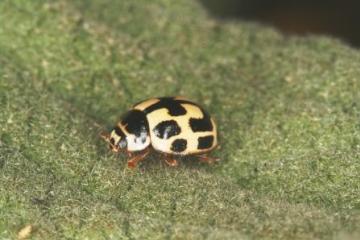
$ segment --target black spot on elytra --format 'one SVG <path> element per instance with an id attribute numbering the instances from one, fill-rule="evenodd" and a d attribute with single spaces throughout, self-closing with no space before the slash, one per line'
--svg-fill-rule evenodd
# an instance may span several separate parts
<path id="1" fill-rule="evenodd" d="M 213 144 L 214 140 L 214 137 L 212 136 L 207 136 L 203 137 L 199 137 L 198 140 L 198 149 L 206 149 L 210 148 Z"/>
<path id="2" fill-rule="evenodd" d="M 189 104 L 193 105 L 197 107 L 201 110 L 203 114 L 203 118 L 199 119 L 194 118 L 190 118 L 189 122 L 190 128 L 191 126 L 192 131 L 197 132 L 208 131 L 212 131 L 213 129 L 213 125 L 211 121 L 210 116 L 207 112 L 198 105 L 193 102 L 186 100 L 180 99 L 176 99 L 173 97 L 160 97 L 158 102 L 152 105 L 145 109 L 144 110 L 145 114 L 148 114 L 154 111 L 162 108 L 166 108 L 168 111 L 169 115 L 174 116 L 179 116 L 184 115 L 187 113 L 186 109 L 180 104 Z"/>
<path id="3" fill-rule="evenodd" d="M 211 121 L 210 115 L 205 111 L 202 108 L 203 118 L 199 119 L 194 118 L 190 118 L 189 123 L 190 126 L 193 132 L 199 132 L 208 131 L 212 131 L 213 129 L 213 125 Z"/>
<path id="4" fill-rule="evenodd" d="M 180 104 L 185 104 L 183 103 L 190 104 L 198 106 L 194 103 L 186 100 L 181 100 L 175 99 L 172 97 L 160 97 L 158 102 L 150 106 L 144 110 L 147 114 L 159 109 L 164 108 L 166 108 L 168 111 L 169 115 L 174 116 L 181 116 L 186 114 L 187 113 L 186 109 Z"/>
<path id="5" fill-rule="evenodd" d="M 174 140 L 171 146 L 171 150 L 175 152 L 184 152 L 182 151 L 186 150 L 187 146 L 187 140 L 183 139 L 177 139 L 175 140 Z"/>
<path id="6" fill-rule="evenodd" d="M 125 126 L 126 131 L 131 134 L 133 134 L 137 137 L 148 135 L 149 128 L 145 113 L 139 110 L 129 110 L 122 118 L 121 124 Z"/>
<path id="7" fill-rule="evenodd" d="M 180 134 L 181 130 L 179 126 L 176 121 L 172 120 L 168 120 L 170 121 L 165 121 L 161 122 L 154 127 L 153 131 L 157 137 L 158 137 L 162 139 L 167 139 L 173 136 Z"/>

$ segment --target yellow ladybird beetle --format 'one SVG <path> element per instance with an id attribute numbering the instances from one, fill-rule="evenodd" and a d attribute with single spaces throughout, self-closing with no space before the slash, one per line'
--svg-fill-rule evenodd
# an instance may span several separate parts
<path id="1" fill-rule="evenodd" d="M 127 112 L 122 116 L 120 120 L 110 133 L 102 133 L 101 136 L 109 145 L 110 149 L 114 152 L 125 152 L 129 155 L 128 167 L 132 168 L 136 167 L 138 162 L 144 159 L 149 153 L 151 148 L 164 155 L 166 163 L 171 166 L 179 165 L 174 157 L 178 156 L 197 155 L 201 161 L 211 163 L 218 159 L 207 156 L 207 153 L 216 147 L 218 142 L 217 135 L 217 127 L 212 117 L 201 107 L 197 104 L 182 97 L 160 97 L 145 100 L 136 104 Z"/>

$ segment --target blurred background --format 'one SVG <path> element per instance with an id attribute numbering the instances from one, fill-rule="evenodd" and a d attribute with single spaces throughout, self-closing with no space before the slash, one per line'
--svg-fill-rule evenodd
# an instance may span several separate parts
<path id="1" fill-rule="evenodd" d="M 339 38 L 356 47 L 360 47 L 360 0 L 304 0 L 302 1 L 288 0 L 205 0 L 199 0 L 209 11 L 213 15 L 222 19 L 239 19 L 259 22 L 268 25 L 272 25 L 284 33 L 301 35 L 314 34 L 329 35 Z"/>

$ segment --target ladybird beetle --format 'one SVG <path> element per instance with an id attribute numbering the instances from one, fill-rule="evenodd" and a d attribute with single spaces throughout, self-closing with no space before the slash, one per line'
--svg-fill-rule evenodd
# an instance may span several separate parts
<path id="1" fill-rule="evenodd" d="M 145 158 L 149 153 L 151 148 L 164 155 L 166 163 L 171 166 L 177 166 L 178 164 L 174 157 L 176 156 L 197 155 L 201 161 L 211 163 L 218 160 L 205 155 L 217 146 L 217 127 L 212 117 L 201 107 L 197 104 L 182 97 L 161 97 L 148 99 L 135 104 L 131 109 L 122 116 L 120 120 L 110 133 L 102 133 L 101 135 L 109 144 L 110 149 L 114 152 L 125 152 L 129 155 L 128 167 L 132 168 L 136 167 L 137 163 Z"/>

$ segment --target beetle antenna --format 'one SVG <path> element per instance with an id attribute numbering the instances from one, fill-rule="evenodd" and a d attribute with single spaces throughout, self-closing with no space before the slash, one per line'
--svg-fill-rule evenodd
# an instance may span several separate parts
<path id="1" fill-rule="evenodd" d="M 100 136 L 104 141 L 109 142 L 110 136 L 110 134 L 106 132 L 102 132 L 101 131 Z"/>

